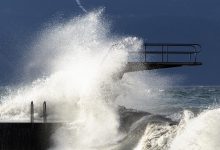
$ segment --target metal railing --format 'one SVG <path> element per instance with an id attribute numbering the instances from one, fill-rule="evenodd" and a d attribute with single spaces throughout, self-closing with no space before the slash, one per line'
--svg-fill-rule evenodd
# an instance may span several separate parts
<path id="1" fill-rule="evenodd" d="M 42 115 L 43 119 L 43 123 L 46 123 L 47 121 L 47 110 L 46 103 L 44 100 L 43 105 L 43 117 Z M 31 102 L 30 115 L 30 122 L 33 123 L 34 123 L 34 104 L 32 100 Z"/>
<path id="2" fill-rule="evenodd" d="M 144 62 L 148 62 L 150 61 L 146 58 L 149 56 L 153 55 L 157 55 L 162 58 L 156 61 L 159 62 L 173 62 L 169 60 L 169 59 L 171 55 L 179 55 L 177 56 L 184 55 L 188 55 L 188 57 L 189 59 L 184 62 L 195 63 L 197 62 L 198 53 L 199 54 L 201 50 L 201 45 L 197 44 L 193 44 L 177 43 L 145 43 L 144 46 L 144 50 L 128 52 L 131 54 L 135 54 L 144 55 Z M 156 49 L 157 50 L 152 50 L 152 49 Z"/>

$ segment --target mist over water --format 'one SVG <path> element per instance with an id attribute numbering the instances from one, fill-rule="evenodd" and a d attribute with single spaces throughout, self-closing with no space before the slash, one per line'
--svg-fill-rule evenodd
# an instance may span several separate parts
<path id="1" fill-rule="evenodd" d="M 172 84 L 171 77 L 162 76 L 156 73 L 141 72 L 125 74 L 120 80 L 122 70 L 128 61 L 132 61 L 128 54 L 129 51 L 137 51 L 141 49 L 143 44 L 142 40 L 136 37 L 125 37 L 112 34 L 109 22 L 103 15 L 103 10 L 97 10 L 81 16 L 78 16 L 68 20 L 49 25 L 47 28 L 43 29 L 31 46 L 30 59 L 26 61 L 25 75 L 34 78 L 33 82 L 16 88 L 10 88 L 1 96 L 0 115 L 1 121 L 14 121 L 23 122 L 29 121 L 30 115 L 30 102 L 33 101 L 35 105 L 35 112 L 34 116 L 37 122 L 42 120 L 42 107 L 43 101 L 47 101 L 48 111 L 48 121 L 60 121 L 65 122 L 62 127 L 58 128 L 51 138 L 53 144 L 49 150 L 122 150 L 128 149 L 143 150 L 152 150 L 183 149 L 195 150 L 199 149 L 214 150 L 219 149 L 219 126 L 220 118 L 218 106 L 212 108 L 205 111 L 201 104 L 204 103 L 204 106 L 209 106 L 210 102 L 199 101 L 200 103 L 192 101 L 198 98 L 210 99 L 210 95 L 214 95 L 219 98 L 220 89 L 216 88 L 210 89 L 203 88 L 194 90 L 189 88 L 179 88 L 168 89 Z M 131 114 L 131 120 L 136 120 L 131 124 L 126 132 L 121 130 L 121 118 L 128 116 Z M 139 118 L 135 116 L 140 110 L 144 111 L 148 111 L 155 114 L 166 114 L 167 116 L 160 116 L 151 114 L 147 114 Z M 119 105 L 134 109 L 127 114 L 125 109 L 121 112 Z M 186 108 L 186 106 L 192 106 L 203 110 L 197 109 L 182 110 L 178 107 Z M 185 103 L 182 102 L 188 95 L 194 96 Z M 175 106 L 174 110 L 171 106 Z M 125 124 L 125 128 L 129 125 Z"/>

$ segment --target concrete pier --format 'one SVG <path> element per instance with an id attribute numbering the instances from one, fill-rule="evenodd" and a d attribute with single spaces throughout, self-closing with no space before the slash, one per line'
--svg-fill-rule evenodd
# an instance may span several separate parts
<path id="1" fill-rule="evenodd" d="M 63 124 L 61 123 L 48 123 L 47 120 L 47 111 L 46 102 L 43 102 L 43 111 L 42 122 L 35 122 L 34 119 L 34 104 L 35 103 L 31 102 L 30 109 L 30 122 L 4 122 L 0 123 L 0 150 L 46 150 L 53 145 L 51 138 L 54 133 L 58 127 L 59 127 Z"/>
<path id="2" fill-rule="evenodd" d="M 51 146 L 54 144 L 51 141 L 51 137 L 52 135 L 55 131 L 57 127 L 61 126 L 61 124 L 59 123 L 0 123 L 0 149 L 3 150 L 46 150 Z"/>

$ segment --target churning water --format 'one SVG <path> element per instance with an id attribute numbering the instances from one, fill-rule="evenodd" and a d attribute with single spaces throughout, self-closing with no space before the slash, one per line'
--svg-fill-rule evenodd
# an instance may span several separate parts
<path id="1" fill-rule="evenodd" d="M 103 16 L 101 9 L 69 20 L 48 25 L 46 29 L 43 29 L 33 45 L 25 71 L 26 77 L 31 76 L 36 78 L 33 82 L 16 88 L 9 88 L 2 90 L 0 110 L 0 117 L 2 121 L 29 121 L 30 108 L 29 107 L 31 101 L 34 101 L 35 107 L 35 118 L 40 120 L 42 111 L 41 108 L 43 101 L 47 101 L 48 107 L 48 121 L 61 121 L 66 122 L 63 126 L 58 129 L 51 138 L 54 144 L 50 149 L 55 150 L 124 150 L 134 149 L 135 150 L 159 150 L 163 149 L 180 150 L 184 149 L 193 150 L 215 150 L 220 149 L 219 141 L 220 135 L 220 109 L 218 109 L 218 102 L 220 95 L 220 87 L 172 87 L 169 78 L 153 73 L 144 72 L 130 73 L 124 75 L 121 79 L 118 77 L 128 61 L 132 60 L 128 55 L 128 51 L 135 51 L 141 49 L 143 43 L 142 40 L 136 37 L 125 37 L 112 34 L 108 22 Z"/>

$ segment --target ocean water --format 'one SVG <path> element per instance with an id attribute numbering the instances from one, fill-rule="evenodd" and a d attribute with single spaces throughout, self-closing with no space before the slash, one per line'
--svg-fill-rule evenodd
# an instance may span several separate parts
<path id="1" fill-rule="evenodd" d="M 150 150 L 183 150 L 187 149 L 194 150 L 218 150 L 220 147 L 218 140 L 220 131 L 219 130 L 220 111 L 219 106 L 220 87 L 216 86 L 173 86 L 175 87 L 170 87 L 165 90 L 159 88 L 154 87 L 154 89 L 148 89 L 148 91 L 155 92 L 159 93 L 160 96 L 155 97 L 151 100 L 158 102 L 149 104 L 147 103 L 142 104 L 142 111 L 149 112 L 152 114 L 146 114 L 140 117 L 136 114 L 141 113 L 140 109 L 130 110 L 134 116 L 139 118 L 131 124 L 126 136 L 119 149 Z"/>
<path id="2" fill-rule="evenodd" d="M 143 48 L 143 41 L 140 37 L 124 36 L 111 33 L 111 26 L 108 20 L 104 17 L 103 10 L 96 10 L 83 15 L 74 17 L 67 20 L 56 21 L 56 23 L 49 23 L 37 36 L 34 41 L 30 43 L 30 51 L 28 59 L 25 62 L 24 78 L 30 79 L 34 78 L 32 82 L 26 82 L 15 86 L 1 87 L 0 112 L 0 120 L 3 121 L 29 122 L 30 110 L 30 102 L 33 101 L 35 105 L 35 109 L 34 118 L 38 121 L 42 121 L 42 103 L 47 100 L 47 105 L 48 121 L 60 121 L 65 122 L 62 127 L 58 128 L 51 138 L 53 145 L 51 145 L 50 150 L 156 150 L 216 150 L 220 149 L 219 138 L 220 140 L 220 112 L 219 105 L 220 87 L 204 86 L 195 86 L 187 87 L 175 86 L 174 80 L 169 77 L 150 71 L 137 72 L 124 74 L 122 78 L 118 77 L 128 61 L 133 61 L 129 56 L 129 51 L 137 51 Z"/>
<path id="3" fill-rule="evenodd" d="M 152 91 L 154 92 L 158 92 L 160 96 L 159 98 L 163 100 L 156 99 L 155 97 L 155 101 L 160 101 L 158 102 L 161 104 L 157 105 L 159 111 L 154 108 L 148 108 L 149 111 L 157 113 L 166 114 L 171 114 L 177 111 L 182 111 L 186 109 L 192 110 L 196 113 L 198 113 L 202 111 L 207 109 L 218 108 L 219 104 L 220 94 L 220 87 L 218 86 L 174 86 L 172 87 L 168 87 L 167 89 L 163 90 L 164 89 L 160 89 L 157 91 Z M 153 111 L 156 110 L 157 112 Z"/>

